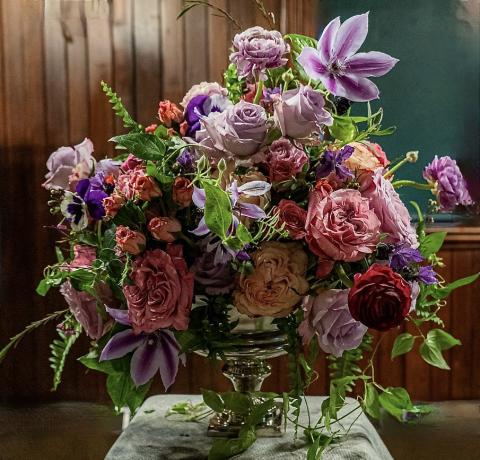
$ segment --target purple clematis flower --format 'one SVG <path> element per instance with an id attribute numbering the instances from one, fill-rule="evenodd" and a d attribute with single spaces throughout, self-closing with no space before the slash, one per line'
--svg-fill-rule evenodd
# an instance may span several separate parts
<path id="1" fill-rule="evenodd" d="M 437 277 L 436 273 L 431 265 L 426 265 L 428 266 L 423 266 L 419 268 L 418 279 L 420 281 L 427 285 L 436 284 L 438 283 Z"/>
<path id="2" fill-rule="evenodd" d="M 320 160 L 316 172 L 317 179 L 326 177 L 331 173 L 335 173 L 339 179 L 344 180 L 350 179 L 354 177 L 354 175 L 350 169 L 343 164 L 354 152 L 354 148 L 348 145 L 337 151 L 331 151 L 329 150 L 325 151 Z"/>
<path id="3" fill-rule="evenodd" d="M 308 76 L 322 82 L 326 89 L 336 96 L 344 97 L 352 101 L 363 102 L 378 98 L 379 94 L 378 87 L 366 77 L 378 77 L 384 75 L 392 69 L 398 60 L 384 53 L 373 51 L 365 53 L 357 53 L 368 33 L 368 12 L 348 18 L 342 25 L 339 17 L 331 21 L 325 28 L 319 40 L 317 48 L 304 47 L 297 61 L 302 65 Z"/>
<path id="4" fill-rule="evenodd" d="M 395 270 L 400 270 L 408 266 L 413 263 L 418 263 L 424 260 L 419 250 L 405 245 L 400 245 L 395 247 L 390 255 L 390 266 Z"/>
<path id="5" fill-rule="evenodd" d="M 179 359 L 185 366 L 185 355 L 179 355 L 180 347 L 172 332 L 168 330 L 159 330 L 149 334 L 144 333 L 135 334 L 131 328 L 113 335 L 102 351 L 100 361 L 120 358 L 133 351 L 130 367 L 131 377 L 136 386 L 143 385 L 152 379 L 158 370 L 166 391 L 174 381 L 178 371 Z M 125 325 L 131 325 L 127 310 L 112 309 L 107 307 L 108 313 L 119 323 Z"/>

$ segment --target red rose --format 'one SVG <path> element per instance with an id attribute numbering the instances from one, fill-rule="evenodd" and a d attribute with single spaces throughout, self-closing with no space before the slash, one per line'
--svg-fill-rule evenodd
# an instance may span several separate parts
<path id="1" fill-rule="evenodd" d="M 279 203 L 277 208 L 279 216 L 279 224 L 285 224 L 285 228 L 288 232 L 290 237 L 296 241 L 305 237 L 305 224 L 307 213 L 304 209 L 300 208 L 294 201 L 290 200 L 282 199 Z"/>
<path id="2" fill-rule="evenodd" d="M 364 274 L 355 274 L 353 287 L 350 290 L 348 297 L 348 303 L 350 312 L 353 318 L 371 328 L 381 331 L 385 331 L 401 324 L 404 319 L 409 313 L 411 305 L 411 287 L 400 275 L 396 273 L 388 266 L 377 264 L 373 264 Z"/>

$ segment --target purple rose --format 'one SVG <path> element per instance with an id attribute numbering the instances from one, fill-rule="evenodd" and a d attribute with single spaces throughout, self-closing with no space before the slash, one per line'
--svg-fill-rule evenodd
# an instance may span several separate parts
<path id="1" fill-rule="evenodd" d="M 283 138 L 273 142 L 270 147 L 266 155 L 266 162 L 269 173 L 270 181 L 285 181 L 293 178 L 302 171 L 304 165 L 308 163 L 308 157 L 304 150 L 300 149 L 290 142 L 288 139 Z"/>
<path id="2" fill-rule="evenodd" d="M 89 139 L 85 138 L 83 142 L 73 147 L 61 147 L 51 154 L 46 163 L 49 172 L 45 176 L 46 180 L 42 185 L 47 189 L 61 189 L 74 191 L 77 181 L 89 176 L 95 167 L 95 160 L 92 155 L 93 151 L 93 144 Z"/>
<path id="3" fill-rule="evenodd" d="M 424 169 L 423 177 L 428 181 L 436 184 L 436 193 L 438 202 L 442 211 L 451 211 L 458 205 L 471 205 L 473 202 L 468 190 L 466 182 L 455 160 L 448 156 L 440 157 L 435 156 L 431 163 Z"/>
<path id="4" fill-rule="evenodd" d="M 235 35 L 233 42 L 234 51 L 230 56 L 230 61 L 236 65 L 239 77 L 247 77 L 251 76 L 265 80 L 266 79 L 265 70 L 280 67 L 286 64 L 289 60 L 283 56 L 290 51 L 289 45 L 284 41 L 281 33 L 277 31 L 269 31 L 261 27 L 255 26 Z"/>
<path id="5" fill-rule="evenodd" d="M 299 328 L 299 333 L 301 336 L 304 344 L 308 344 L 314 335 L 316 335 L 320 348 L 324 351 L 338 357 L 342 355 L 345 350 L 353 349 L 359 346 L 368 328 L 351 316 L 348 306 L 348 290 L 329 289 L 321 292 L 315 297 L 309 296 L 305 298 L 304 305 L 304 319 Z"/>
<path id="6" fill-rule="evenodd" d="M 249 157 L 257 152 L 265 139 L 268 127 L 267 122 L 268 117 L 266 111 L 261 106 L 243 101 L 229 107 L 224 111 L 219 113 L 213 112 L 207 117 L 202 119 L 202 124 L 205 129 L 205 133 L 198 133 L 197 140 L 199 140 L 199 134 L 202 141 L 209 141 L 214 149 L 237 157 L 244 158 Z"/>
<path id="7" fill-rule="evenodd" d="M 300 87 L 290 90 L 284 92 L 281 97 L 277 96 L 274 105 L 274 115 L 276 122 L 279 126 L 283 135 L 295 138 L 306 138 L 312 134 L 321 132 L 322 125 L 332 126 L 333 119 L 330 113 L 324 109 L 324 100 L 321 93 L 312 89 L 308 86 L 301 85 Z"/>

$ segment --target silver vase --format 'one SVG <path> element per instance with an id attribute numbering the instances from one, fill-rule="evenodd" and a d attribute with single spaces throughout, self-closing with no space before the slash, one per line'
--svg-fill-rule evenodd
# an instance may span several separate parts
<path id="1" fill-rule="evenodd" d="M 235 391 L 246 393 L 256 392 L 260 391 L 263 381 L 271 374 L 271 365 L 265 360 L 280 356 L 286 353 L 284 348 L 287 343 L 287 337 L 274 326 L 270 325 L 266 329 L 248 330 L 240 328 L 235 331 L 235 344 L 224 343 L 223 350 L 226 359 L 222 368 L 222 372 L 232 383 Z M 244 422 L 245 417 L 227 410 L 216 414 L 210 419 L 207 436 L 222 437 L 236 437 Z M 283 410 L 282 403 L 278 401 L 264 418 L 257 428 L 257 436 L 268 437 L 276 437 L 284 435 Z M 199 351 L 199 355 L 206 356 L 205 352 Z"/>

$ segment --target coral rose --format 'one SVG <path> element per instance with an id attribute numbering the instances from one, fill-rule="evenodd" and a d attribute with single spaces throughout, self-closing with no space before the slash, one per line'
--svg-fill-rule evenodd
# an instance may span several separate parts
<path id="1" fill-rule="evenodd" d="M 141 253 L 145 248 L 146 244 L 146 239 L 144 235 L 140 232 L 132 230 L 125 226 L 121 225 L 116 228 L 115 239 L 118 247 L 122 252 L 129 253 L 133 255 L 137 255 Z"/>
<path id="2" fill-rule="evenodd" d="M 168 100 L 163 100 L 165 101 L 160 101 L 158 111 L 158 115 L 160 122 L 164 125 L 169 128 L 171 127 L 173 122 L 177 123 L 181 123 L 183 120 L 183 113 L 177 105 Z"/>
<path id="3" fill-rule="evenodd" d="M 133 284 L 124 286 L 123 290 L 128 306 L 128 316 L 135 333 L 145 332 L 150 333 L 160 329 L 172 327 L 178 330 L 187 330 L 192 301 L 194 280 L 193 275 L 188 269 L 182 254 L 182 246 L 169 245 L 167 252 L 157 249 L 148 251 L 134 261 L 130 277 Z"/>
<path id="4" fill-rule="evenodd" d="M 299 240 L 305 237 L 305 224 L 307 213 L 304 209 L 300 208 L 293 200 L 282 199 L 278 204 L 277 209 L 279 216 L 279 225 L 284 224 L 284 229 L 288 231 L 290 237 L 295 240 Z"/>
<path id="5" fill-rule="evenodd" d="M 105 216 L 108 217 L 113 218 L 125 203 L 125 198 L 117 193 L 115 192 L 109 196 L 103 199 L 103 205 L 105 212 Z"/>
<path id="6" fill-rule="evenodd" d="M 234 299 L 234 304 L 240 313 L 253 317 L 263 316 L 278 317 L 286 316 L 297 306 L 308 289 L 309 285 L 305 278 L 308 259 L 306 254 L 299 243 L 266 242 L 262 245 L 251 256 L 254 267 L 254 272 L 248 275 L 242 273 L 239 278 L 238 285 L 233 295 Z"/>
<path id="7" fill-rule="evenodd" d="M 412 300 L 411 286 L 400 275 L 393 271 L 390 267 L 375 263 L 365 273 L 361 274 L 357 273 L 354 277 L 354 283 L 349 293 L 348 298 L 349 309 L 353 317 L 368 327 L 381 331 L 385 331 L 401 324 L 410 311 Z"/>
<path id="8" fill-rule="evenodd" d="M 340 189 L 325 196 L 322 192 L 312 191 L 309 200 L 306 224 L 306 240 L 311 251 L 322 259 L 338 260 L 351 262 L 361 260 L 365 255 L 370 254 L 374 251 L 379 240 L 380 232 L 380 221 L 370 207 L 368 199 L 362 197 L 359 191 L 350 189 Z"/>
<path id="9" fill-rule="evenodd" d="M 172 187 L 172 193 L 173 201 L 182 208 L 187 207 L 191 204 L 193 191 L 193 187 L 190 180 L 184 177 L 176 177 Z"/>
<path id="10" fill-rule="evenodd" d="M 148 229 L 154 238 L 160 241 L 163 241 L 171 243 L 175 240 L 175 236 L 172 233 L 181 231 L 181 226 L 180 222 L 176 219 L 171 217 L 154 217 L 149 221 L 148 225 Z"/>
<path id="11" fill-rule="evenodd" d="M 145 169 L 141 166 L 137 166 L 136 168 L 120 175 L 117 182 L 117 188 L 120 194 L 122 194 L 127 200 L 140 199 L 144 201 L 149 201 L 154 198 L 162 196 L 162 193 L 154 178 L 146 175 Z"/>
<path id="12" fill-rule="evenodd" d="M 345 160 L 345 164 L 351 171 L 374 171 L 375 169 L 387 166 L 389 163 L 385 153 L 378 144 L 366 141 L 362 142 L 353 142 L 349 144 L 354 150 L 351 156 Z"/>
<path id="13" fill-rule="evenodd" d="M 138 158 L 132 154 L 129 154 L 127 158 L 124 161 L 121 166 L 121 170 L 124 172 L 131 171 L 129 170 L 134 170 L 138 166 L 142 165 L 142 160 Z"/>

